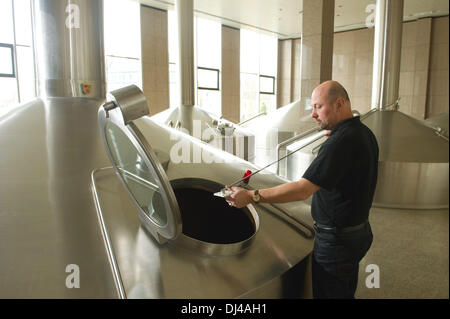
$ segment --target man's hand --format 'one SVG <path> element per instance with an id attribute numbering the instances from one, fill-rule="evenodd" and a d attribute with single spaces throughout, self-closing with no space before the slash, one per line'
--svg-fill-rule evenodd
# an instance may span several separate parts
<path id="1" fill-rule="evenodd" d="M 331 130 L 326 130 L 325 138 L 328 139 L 331 132 Z"/>
<path id="2" fill-rule="evenodd" d="M 241 188 L 237 187 L 230 187 L 233 192 L 231 195 L 225 198 L 229 205 L 237 208 L 241 208 L 246 206 L 252 202 L 252 194 L 251 192 Z"/>

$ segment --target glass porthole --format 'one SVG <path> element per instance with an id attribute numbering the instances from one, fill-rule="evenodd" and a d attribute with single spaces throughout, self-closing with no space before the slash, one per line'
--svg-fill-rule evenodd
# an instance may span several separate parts
<path id="1" fill-rule="evenodd" d="M 108 147 L 116 168 L 131 195 L 132 195 L 140 207 L 149 218 L 159 226 L 164 226 L 167 222 L 167 213 L 163 202 L 161 198 L 161 191 L 155 178 L 136 148 L 122 130 L 118 126 L 111 122 L 107 122 L 105 126 L 105 135 Z"/>

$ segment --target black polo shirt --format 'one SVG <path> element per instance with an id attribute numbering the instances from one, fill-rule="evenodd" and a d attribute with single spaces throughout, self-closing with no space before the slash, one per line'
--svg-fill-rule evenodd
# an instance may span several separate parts
<path id="1" fill-rule="evenodd" d="M 375 137 L 371 130 L 361 122 L 359 116 L 342 121 L 330 134 L 328 139 L 322 145 L 317 156 L 306 171 L 303 177 L 321 188 L 312 197 L 312 217 L 317 223 L 333 227 L 347 227 L 360 224 L 367 220 L 372 203 L 377 180 L 378 162 L 378 145 Z"/>

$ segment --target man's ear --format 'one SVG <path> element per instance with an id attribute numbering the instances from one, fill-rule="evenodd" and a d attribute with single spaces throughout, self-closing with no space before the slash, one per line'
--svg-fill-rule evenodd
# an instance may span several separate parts
<path id="1" fill-rule="evenodd" d="M 338 111 L 342 111 L 344 106 L 344 99 L 342 97 L 338 97 L 336 100 L 336 110 Z"/>

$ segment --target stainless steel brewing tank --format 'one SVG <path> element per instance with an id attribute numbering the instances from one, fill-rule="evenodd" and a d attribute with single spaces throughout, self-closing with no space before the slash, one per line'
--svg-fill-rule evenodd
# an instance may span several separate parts
<path id="1" fill-rule="evenodd" d="M 118 297 L 96 214 L 96 210 L 91 190 L 91 180 L 90 175 L 93 169 L 108 165 L 108 160 L 104 152 L 98 129 L 96 117 L 100 101 L 77 98 L 53 98 L 51 99 L 36 99 L 19 106 L 0 118 L 0 252 L 0 298 L 114 298 Z M 75 268 L 79 271 L 80 279 L 78 288 L 67 286 L 67 277 L 74 284 L 70 276 L 75 274 Z"/>
<path id="2" fill-rule="evenodd" d="M 224 119 L 219 118 L 208 112 L 196 106 L 182 107 L 174 109 L 169 109 L 150 117 L 154 120 L 160 123 L 165 124 L 173 128 L 180 129 L 180 122 L 181 112 L 185 112 L 184 116 L 190 120 L 191 124 L 191 135 L 205 142 L 210 144 L 219 149 L 223 150 L 247 161 L 254 162 L 255 154 L 255 135 L 250 131 Z"/>
<path id="3" fill-rule="evenodd" d="M 158 123 L 147 117 L 142 117 L 125 124 L 123 110 L 118 107 L 106 111 L 102 106 L 99 111 L 99 123 L 106 149 L 115 171 L 110 168 L 99 169 L 93 172 L 92 177 L 99 217 L 104 234 L 105 242 L 115 274 L 116 283 L 122 297 L 137 298 L 208 298 L 263 297 L 270 298 L 311 296 L 309 261 L 313 243 L 309 205 L 299 202 L 274 207 L 266 205 L 250 205 L 240 210 L 228 207 L 224 199 L 213 196 L 214 192 L 241 177 L 247 169 L 257 169 L 254 165 L 216 148 L 180 131 Z M 252 177 L 248 187 L 257 188 L 270 187 L 287 181 L 271 173 L 262 173 Z M 288 220 L 300 220 L 302 224 L 292 223 Z"/>
<path id="4" fill-rule="evenodd" d="M 374 198 L 373 206 L 412 209 L 428 209 L 449 208 L 449 182 L 448 141 L 439 136 L 435 130 L 425 126 L 421 122 L 398 111 L 382 111 L 374 110 L 362 118 L 362 122 L 370 128 L 376 136 L 380 148 L 377 186 Z M 288 180 L 299 180 L 317 154 L 321 144 L 326 140 L 324 138 L 287 157 L 286 172 Z M 288 146 L 287 152 L 292 153 L 308 142 L 304 139 Z"/>
<path id="5" fill-rule="evenodd" d="M 302 108 L 299 100 L 279 108 L 273 112 L 266 115 L 259 116 L 244 123 L 241 126 L 252 133 L 255 137 L 255 150 L 254 163 L 261 166 L 264 166 L 276 160 L 277 156 L 276 151 L 277 145 L 291 138 L 317 126 L 310 114 L 302 115 Z M 267 168 L 271 172 L 276 173 L 276 166 L 274 165 Z M 285 160 L 280 163 L 282 172 L 285 170 Z M 281 147 L 279 153 L 286 154 L 286 147 Z M 279 175 L 286 177 L 283 173 Z"/>

